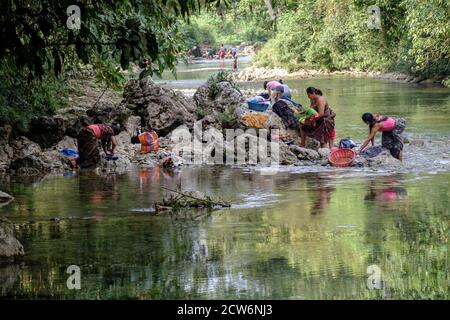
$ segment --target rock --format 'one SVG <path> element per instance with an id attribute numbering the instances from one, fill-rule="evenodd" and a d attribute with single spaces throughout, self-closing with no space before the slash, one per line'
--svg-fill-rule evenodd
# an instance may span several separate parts
<path id="1" fill-rule="evenodd" d="M 298 160 L 297 156 L 295 155 L 287 144 L 280 142 L 279 145 L 279 156 L 280 164 L 283 165 L 290 165 L 294 164 L 299 161 Z"/>
<path id="2" fill-rule="evenodd" d="M 43 148 L 48 148 L 53 146 L 64 137 L 66 129 L 64 125 L 64 118 L 57 116 L 53 117 L 45 116 L 35 117 L 30 121 L 29 126 L 29 130 L 27 136 L 30 140 L 39 144 Z"/>
<path id="3" fill-rule="evenodd" d="M 318 148 L 318 153 L 321 159 L 327 159 L 328 161 L 330 153 L 330 149 L 326 148 L 320 148 L 319 150 Z"/>
<path id="4" fill-rule="evenodd" d="M 9 262 L 15 259 L 24 255 L 24 249 L 22 245 L 14 236 L 14 227 L 10 221 L 0 216 L 0 261 L 5 261 Z"/>
<path id="5" fill-rule="evenodd" d="M 211 84 L 206 83 L 198 88 L 194 95 L 193 99 L 196 105 L 197 109 L 206 110 L 209 112 L 213 111 L 217 113 L 218 112 L 228 112 L 233 111 L 242 104 L 245 100 L 241 92 L 234 88 L 229 81 L 223 81 L 216 84 L 217 86 L 214 91 L 211 87 Z M 211 91 L 215 92 L 215 94 L 211 96 Z"/>
<path id="6" fill-rule="evenodd" d="M 63 119 L 66 130 L 65 134 L 73 138 L 77 137 L 80 130 L 84 127 L 90 124 L 93 124 L 93 120 L 87 116 L 86 112 L 90 107 L 86 105 L 73 106 L 75 107 L 66 108 L 58 110 L 57 115 Z"/>
<path id="7" fill-rule="evenodd" d="M 38 143 L 29 140 L 27 137 L 21 136 L 16 139 L 15 139 L 11 145 L 14 151 L 13 160 L 14 161 L 33 155 L 41 154 L 42 150 Z"/>
<path id="8" fill-rule="evenodd" d="M 77 144 L 77 140 L 74 138 L 68 136 L 64 136 L 57 144 L 55 147 L 56 150 L 61 150 L 66 148 L 67 149 L 78 150 Z"/>
<path id="9" fill-rule="evenodd" d="M 130 160 L 125 156 L 118 156 L 120 157 L 116 160 L 107 160 L 103 157 L 102 157 L 100 162 L 96 169 L 98 173 L 115 173 L 122 174 L 124 173 L 130 168 L 131 164 Z"/>
<path id="10" fill-rule="evenodd" d="M 288 148 L 298 157 L 299 160 L 304 160 L 315 161 L 320 159 L 321 157 L 317 151 L 310 149 L 300 147 L 296 145 L 292 145 Z"/>
<path id="11" fill-rule="evenodd" d="M 380 167 L 382 166 L 392 168 L 397 168 L 401 166 L 402 166 L 402 162 L 399 160 L 393 157 L 392 156 L 388 150 L 384 150 L 376 156 L 371 158 L 366 158 L 367 166 L 372 167 Z"/>
<path id="12" fill-rule="evenodd" d="M 117 146 L 115 150 L 115 154 L 118 155 L 132 159 L 133 159 L 140 150 L 140 145 L 138 144 L 131 144 L 131 135 L 126 131 L 122 131 L 119 135 L 115 136 Z"/>
<path id="13" fill-rule="evenodd" d="M 234 79 L 240 81 L 250 81 L 266 79 L 280 79 L 285 77 L 288 75 L 288 71 L 285 69 L 275 68 L 273 69 L 262 67 L 251 66 L 251 67 L 246 68 L 236 74 L 232 74 Z"/>
<path id="14" fill-rule="evenodd" d="M 182 124 L 186 124 L 192 126 L 195 118 L 194 111 L 195 109 L 185 96 L 171 89 L 165 88 L 156 84 L 148 77 L 141 80 L 130 80 L 126 85 L 124 91 L 124 98 L 121 104 L 132 111 L 133 115 L 140 116 L 147 127 L 155 130 L 159 136 L 164 136 Z"/>
<path id="15" fill-rule="evenodd" d="M 310 149 L 317 151 L 319 150 L 320 146 L 320 142 L 312 138 L 308 137 L 306 137 L 305 142 L 305 148 Z"/>
<path id="16" fill-rule="evenodd" d="M 131 136 L 137 135 L 136 134 L 137 130 L 141 128 L 142 124 L 141 121 L 141 117 L 137 116 L 131 116 L 125 121 L 123 130 L 124 130 Z"/>
<path id="17" fill-rule="evenodd" d="M 16 160 L 11 164 L 11 169 L 15 170 L 19 174 L 35 175 L 43 173 L 62 171 L 70 168 L 68 164 L 67 158 L 62 155 L 56 150 L 49 150 L 38 154 L 34 154 L 23 157 Z"/>
<path id="18" fill-rule="evenodd" d="M 94 107 L 90 108 L 86 111 L 87 116 L 91 119 L 93 124 L 94 123 L 110 124 L 113 122 L 117 122 L 123 125 L 132 113 L 124 104 L 119 105 L 115 105 L 109 101 L 99 101 Z"/>
<path id="19" fill-rule="evenodd" d="M 0 297 L 5 297 L 10 291 L 14 286 L 14 285 L 19 277 L 20 273 L 20 266 L 17 264 L 8 264 L 6 265 L 0 265 Z"/>
<path id="20" fill-rule="evenodd" d="M 137 154 L 136 158 L 135 159 L 136 163 L 141 167 L 152 167 L 158 164 L 158 155 L 154 153 L 150 153 L 146 154 Z"/>
<path id="21" fill-rule="evenodd" d="M 0 127 L 0 172 L 3 172 L 9 169 L 13 156 L 13 149 L 10 145 L 9 142 L 11 131 L 11 127 Z"/>
<path id="22" fill-rule="evenodd" d="M 4 206 L 8 204 L 14 200 L 14 197 L 4 192 L 0 191 L 0 207 Z"/>

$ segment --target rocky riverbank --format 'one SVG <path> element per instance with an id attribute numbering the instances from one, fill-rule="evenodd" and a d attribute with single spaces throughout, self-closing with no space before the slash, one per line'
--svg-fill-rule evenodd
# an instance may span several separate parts
<path id="1" fill-rule="evenodd" d="M 141 80 L 130 80 L 125 86 L 122 99 L 119 103 L 107 99 L 99 101 L 93 106 L 84 102 L 61 110 L 54 116 L 38 117 L 31 121 L 28 134 L 24 136 L 15 136 L 13 130 L 9 127 L 0 128 L 0 170 L 11 173 L 31 175 L 71 170 L 68 157 L 59 152 L 64 148 L 77 150 L 76 138 L 81 128 L 89 124 L 119 122 L 122 128 L 121 133 L 116 137 L 118 144 L 116 151 L 119 160 L 113 161 L 102 160 L 96 170 L 122 172 L 128 170 L 133 163 L 144 166 L 162 164 L 165 158 L 179 152 L 180 148 L 194 156 L 196 152 L 204 153 L 204 148 L 210 148 L 212 153 L 223 148 L 233 155 L 233 161 L 237 161 L 239 154 L 251 151 L 250 142 L 238 143 L 239 139 L 251 139 L 255 133 L 244 131 L 248 129 L 262 129 L 279 128 L 281 136 L 287 132 L 282 120 L 274 112 L 254 112 L 247 107 L 246 98 L 232 81 L 210 81 L 199 87 L 191 98 L 181 93 L 154 83 L 149 77 Z M 293 165 L 328 164 L 328 153 L 324 150 L 320 150 L 317 142 L 308 139 L 307 149 L 288 145 L 280 141 L 280 153 L 279 162 L 284 165 Z M 158 153 L 143 155 L 139 154 L 139 145 L 130 144 L 131 137 L 139 127 L 146 129 L 153 128 L 160 136 Z M 173 136 L 174 130 L 182 128 L 200 141 L 200 148 L 188 140 L 184 146 L 174 142 Z M 226 129 L 234 129 L 234 135 L 224 145 L 223 141 L 211 143 L 211 129 L 220 136 L 225 136 Z M 270 142 L 270 136 L 262 137 Z M 260 123 L 255 126 L 254 118 Z M 194 131 L 201 126 L 202 131 Z"/>
<path id="2" fill-rule="evenodd" d="M 377 71 L 369 71 L 367 72 L 354 69 L 337 71 L 304 69 L 293 72 L 289 72 L 285 69 L 279 68 L 271 68 L 252 66 L 239 71 L 241 72 L 233 74 L 233 79 L 236 81 L 252 81 L 274 79 L 300 79 L 320 76 L 337 75 L 342 75 L 360 77 L 367 77 L 382 80 L 410 83 L 450 86 L 449 77 L 442 76 L 434 78 L 416 77 L 399 72 L 384 73 Z"/>

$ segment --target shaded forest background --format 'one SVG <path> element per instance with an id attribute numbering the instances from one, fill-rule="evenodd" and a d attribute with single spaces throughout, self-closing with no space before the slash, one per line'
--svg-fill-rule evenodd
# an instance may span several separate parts
<path id="1" fill-rule="evenodd" d="M 67 105 L 67 98 L 72 89 L 70 80 L 84 78 L 95 79 L 100 86 L 121 90 L 128 77 L 133 74 L 133 66 L 140 66 L 140 77 L 159 75 L 165 70 L 176 71 L 176 65 L 183 52 L 196 45 L 218 48 L 219 44 L 234 45 L 242 43 L 253 44 L 259 49 L 254 59 L 256 64 L 269 67 L 282 67 L 292 71 L 304 68 L 317 68 L 333 70 L 351 69 L 389 71 L 399 71 L 421 77 L 446 78 L 450 73 L 450 3 L 446 0 L 212 0 L 187 0 L 49 1 L 0 0 L 3 12 L 0 21 L 0 126 L 7 124 L 24 132 L 32 116 L 50 114 Z M 67 7 L 74 4 L 81 8 L 80 30 L 67 28 Z M 373 4 L 380 8 L 380 29 L 370 29 L 367 24 L 371 15 L 367 10 Z"/>

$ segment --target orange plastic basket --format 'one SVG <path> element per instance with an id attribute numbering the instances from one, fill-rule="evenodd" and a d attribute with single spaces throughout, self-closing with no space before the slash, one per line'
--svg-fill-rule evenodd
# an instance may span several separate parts
<path id="1" fill-rule="evenodd" d="M 356 156 L 356 152 L 351 149 L 345 148 L 337 148 L 339 149 L 332 150 L 329 157 L 329 161 L 333 166 L 340 167 L 345 167 L 351 165 Z"/>

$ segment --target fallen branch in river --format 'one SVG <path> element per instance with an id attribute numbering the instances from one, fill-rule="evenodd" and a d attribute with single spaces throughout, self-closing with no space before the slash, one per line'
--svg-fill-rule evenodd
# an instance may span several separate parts
<path id="1" fill-rule="evenodd" d="M 180 209 L 197 208 L 204 208 L 211 209 L 216 207 L 225 208 L 229 208 L 231 205 L 222 201 L 215 201 L 198 191 L 184 191 L 175 190 L 165 187 L 161 187 L 164 189 L 171 192 L 171 194 L 166 195 L 161 202 L 155 202 L 155 210 L 157 214 L 164 211 L 175 211 Z"/>

